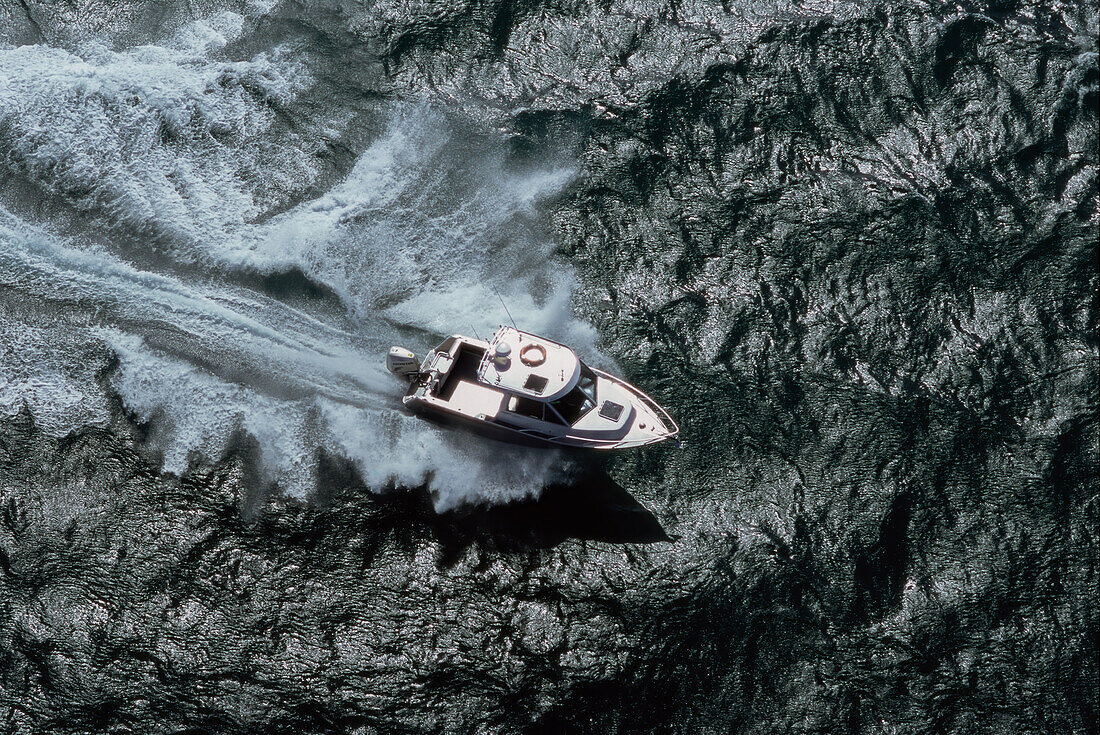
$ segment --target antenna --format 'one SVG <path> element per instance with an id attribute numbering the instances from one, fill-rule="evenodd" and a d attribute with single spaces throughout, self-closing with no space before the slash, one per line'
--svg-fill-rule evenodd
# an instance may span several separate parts
<path id="1" fill-rule="evenodd" d="M 476 338 L 480 341 L 480 337 L 476 329 L 476 327 L 474 327 L 472 323 L 470 325 L 472 330 L 474 333 Z"/>
<path id="2" fill-rule="evenodd" d="M 494 292 L 498 297 L 505 311 L 517 332 L 519 331 L 518 328 L 503 299 L 495 287 L 491 287 Z"/>

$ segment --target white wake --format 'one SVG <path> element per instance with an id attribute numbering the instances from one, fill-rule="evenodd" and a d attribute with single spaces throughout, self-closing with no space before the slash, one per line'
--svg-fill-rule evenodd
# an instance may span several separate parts
<path id="1" fill-rule="evenodd" d="M 184 472 L 194 452 L 217 458 L 234 432 L 244 429 L 258 441 L 265 475 L 291 493 L 313 488 L 317 452 L 322 449 L 352 459 L 370 486 L 430 484 L 440 509 L 464 502 L 507 499 L 538 491 L 558 460 L 551 454 L 494 445 L 424 423 L 398 409 L 403 386 L 383 370 L 383 354 L 394 343 L 422 352 L 450 332 L 489 332 L 506 319 L 494 292 L 500 292 L 522 326 L 572 343 L 593 356 L 593 330 L 570 316 L 571 275 L 553 259 L 540 208 L 575 176 L 571 166 L 516 167 L 492 134 L 473 135 L 421 104 L 392 104 L 387 119 L 342 181 L 281 211 L 271 200 L 288 201 L 318 180 L 310 140 L 278 127 L 256 84 L 290 106 L 312 86 L 291 57 L 274 50 L 246 62 L 225 60 L 218 52 L 242 24 L 229 14 L 190 27 L 161 46 L 119 51 L 92 48 L 81 54 L 38 46 L 0 51 L 0 128 L 13 152 L 10 165 L 25 187 L 7 188 L 0 219 L 0 412 L 13 413 L 25 405 L 55 434 L 107 420 L 108 403 L 95 377 L 114 355 L 119 363 L 108 378 L 128 409 L 150 423 L 167 471 Z M 263 275 L 298 272 L 336 297 L 318 303 L 257 288 Z M 45 206 L 28 207 L 27 189 L 44 197 Z"/>

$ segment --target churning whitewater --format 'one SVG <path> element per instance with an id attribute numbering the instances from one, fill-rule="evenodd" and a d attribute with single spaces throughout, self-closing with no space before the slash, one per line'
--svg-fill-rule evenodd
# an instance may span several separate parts
<path id="1" fill-rule="evenodd" d="M 618 3 L 419 0 L 0 0 L 0 733 L 543 735 L 1094 732 L 1098 702 L 1100 369 L 1099 7 L 1040 0 L 632 0 Z M 514 448 L 422 421 L 400 408 L 406 386 L 383 367 L 391 345 L 424 355 L 452 333 L 487 340 L 502 323 L 573 347 L 585 363 L 635 384 L 680 423 L 682 441 L 586 455 Z M 411 384 L 424 400 L 441 357 Z M 476 366 L 453 352 L 455 376 Z"/>
<path id="2" fill-rule="evenodd" d="M 390 343 L 408 343 L 422 350 L 457 327 L 488 334 L 505 318 L 496 291 L 526 327 L 569 340 L 595 354 L 592 329 L 570 316 L 571 275 L 549 258 L 551 244 L 541 226 L 540 203 L 561 193 L 575 175 L 568 163 L 516 170 L 507 164 L 503 145 L 490 133 L 454 135 L 453 123 L 423 104 L 391 104 L 373 112 L 374 138 L 343 179 L 315 197 L 302 196 L 320 175 L 303 162 L 319 142 L 299 133 L 273 134 L 272 97 L 288 104 L 311 83 L 291 54 L 263 53 L 247 63 L 207 60 L 240 27 L 240 19 L 230 14 L 180 30 L 164 45 L 117 52 L 93 45 L 74 52 L 32 46 L 0 51 L 0 114 L 21 167 L 45 187 L 43 205 L 28 195 L 23 210 L 0 212 L 0 278 L 4 341 L 0 408 L 11 414 L 25 405 L 53 433 L 107 421 L 109 391 L 150 428 L 167 472 L 184 472 L 193 453 L 216 458 L 241 429 L 259 442 L 265 475 L 291 493 L 306 493 L 318 449 L 353 460 L 371 486 L 430 484 L 441 508 L 467 501 L 508 499 L 535 492 L 549 477 L 556 458 L 542 452 L 497 448 L 426 425 L 398 409 L 402 386 L 384 371 L 382 359 Z"/>

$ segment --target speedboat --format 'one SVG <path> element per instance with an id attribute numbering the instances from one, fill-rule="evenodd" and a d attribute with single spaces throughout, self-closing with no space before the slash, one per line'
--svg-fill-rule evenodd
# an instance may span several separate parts
<path id="1" fill-rule="evenodd" d="M 570 347 L 511 327 L 501 326 L 489 342 L 460 335 L 450 336 L 418 362 L 414 353 L 402 347 L 392 347 L 386 360 L 389 371 L 410 381 L 403 402 L 406 407 L 423 418 L 470 428 L 486 436 L 515 443 L 609 450 L 643 446 L 675 438 L 680 428 L 654 400 L 625 380 L 584 364 Z"/>

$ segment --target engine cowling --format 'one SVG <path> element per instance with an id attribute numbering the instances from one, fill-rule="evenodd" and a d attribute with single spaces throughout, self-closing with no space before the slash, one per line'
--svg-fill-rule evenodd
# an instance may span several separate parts
<path id="1" fill-rule="evenodd" d="M 398 346 L 393 346 L 389 351 L 386 358 L 386 365 L 388 370 L 394 374 L 411 380 L 419 371 L 419 361 L 413 352 L 405 348 Z"/>

